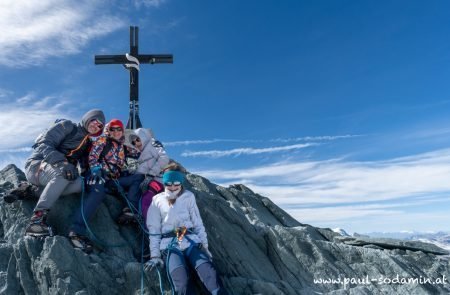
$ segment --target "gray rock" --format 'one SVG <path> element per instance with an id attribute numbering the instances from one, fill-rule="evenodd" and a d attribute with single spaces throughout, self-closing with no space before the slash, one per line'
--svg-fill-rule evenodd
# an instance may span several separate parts
<path id="1" fill-rule="evenodd" d="M 380 284 L 377 280 L 399 278 L 424 278 L 435 279 L 450 276 L 449 255 L 443 250 L 424 243 L 418 244 L 414 242 L 410 244 L 363 237 L 344 237 L 327 229 L 322 229 L 298 222 L 266 198 L 256 194 L 243 185 L 234 185 L 228 188 L 218 186 L 199 176 L 189 174 L 187 188 L 194 192 L 206 228 L 215 265 L 224 284 L 231 294 L 430 294 L 446 294 L 450 292 L 449 284 Z M 0 294 L 140 294 L 142 282 L 144 294 L 160 294 L 158 276 L 155 271 L 143 274 L 140 262 L 141 237 L 138 230 L 130 227 L 119 227 L 114 221 L 120 213 L 122 201 L 109 195 L 97 212 L 90 225 L 97 238 L 98 247 L 91 256 L 74 249 L 65 236 L 74 212 L 80 204 L 80 195 L 61 197 L 50 212 L 49 223 L 55 227 L 57 235 L 40 240 L 22 236 L 36 202 L 25 201 L 7 204 L 0 200 L 1 243 L 0 248 Z M 24 179 L 23 173 L 12 164 L 0 171 L 0 193 L 16 185 Z M 163 271 L 162 282 L 166 294 L 170 294 L 169 283 Z M 196 279 L 196 287 L 199 294 L 206 294 Z M 344 278 L 361 281 L 343 285 Z M 341 283 L 332 283 L 325 280 L 341 278 Z M 370 279 L 367 285 L 362 282 L 364 278 Z"/>

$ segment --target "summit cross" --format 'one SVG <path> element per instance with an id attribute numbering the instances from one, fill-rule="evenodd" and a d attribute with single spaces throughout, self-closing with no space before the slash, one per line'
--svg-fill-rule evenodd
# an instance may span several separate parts
<path id="1" fill-rule="evenodd" d="M 130 90 L 129 95 L 130 99 L 129 106 L 129 118 L 126 127 L 128 129 L 134 129 L 142 127 L 142 125 L 139 116 L 139 76 L 140 64 L 173 63 L 173 55 L 169 54 L 139 54 L 138 49 L 138 26 L 130 26 L 130 52 L 122 55 L 95 55 L 95 64 L 122 64 L 125 68 L 129 70 L 129 80 Z"/>

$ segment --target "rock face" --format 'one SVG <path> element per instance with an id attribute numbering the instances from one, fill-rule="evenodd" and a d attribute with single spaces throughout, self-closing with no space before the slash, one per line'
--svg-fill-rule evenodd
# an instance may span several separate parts
<path id="1" fill-rule="evenodd" d="M 226 188 L 218 186 L 199 176 L 189 174 L 187 188 L 194 192 L 208 235 L 210 247 L 217 269 L 229 294 L 442 294 L 450 294 L 450 268 L 448 252 L 435 246 L 418 242 L 405 243 L 397 240 L 383 239 L 379 240 L 362 237 L 345 237 L 328 229 L 322 229 L 299 223 L 265 197 L 259 195 L 242 185 L 236 185 Z M 49 222 L 56 230 L 57 236 L 38 239 L 22 236 L 36 201 L 18 201 L 9 205 L 0 199 L 0 294 L 140 294 L 142 285 L 144 294 L 160 294 L 157 272 L 143 273 L 139 259 L 141 248 L 142 236 L 136 228 L 118 226 L 114 221 L 120 213 L 122 201 L 109 195 L 97 212 L 90 225 L 98 240 L 98 247 L 91 256 L 74 249 L 65 236 L 75 211 L 81 202 L 79 194 L 60 198 L 50 213 Z M 0 192 L 4 192 L 25 178 L 23 173 L 14 166 L 10 165 L 0 171 Z M 162 283 L 166 294 L 170 294 L 169 282 L 162 273 Z M 387 281 L 397 279 L 418 279 L 417 283 L 401 281 L 394 283 Z M 327 283 L 322 280 L 341 278 L 341 283 Z M 201 288 L 198 279 L 196 283 L 199 294 L 206 294 Z"/>

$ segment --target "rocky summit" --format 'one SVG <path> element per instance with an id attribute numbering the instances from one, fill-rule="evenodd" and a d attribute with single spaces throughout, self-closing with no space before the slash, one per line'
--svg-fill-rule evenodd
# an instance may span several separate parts
<path id="1" fill-rule="evenodd" d="M 450 294 L 450 268 L 448 252 L 433 245 L 420 242 L 343 236 L 328 229 L 318 228 L 298 222 L 268 199 L 253 192 L 243 185 L 234 185 L 227 188 L 213 184 L 200 176 L 189 174 L 187 188 L 194 192 L 205 225 L 214 262 L 224 284 L 230 294 L 435 294 Z M 48 222 L 55 228 L 55 236 L 42 239 L 24 237 L 24 231 L 37 200 L 26 200 L 8 204 L 0 199 L 0 294 L 161 294 L 157 271 L 143 272 L 140 262 L 142 235 L 137 228 L 130 226 L 118 226 L 115 220 L 119 216 L 123 200 L 114 196 L 108 196 L 89 225 L 97 239 L 95 252 L 89 255 L 72 247 L 66 236 L 74 212 L 80 205 L 81 195 L 71 195 L 60 198 L 50 213 Z M 25 179 L 23 172 L 13 165 L 9 165 L 0 171 L 0 192 L 4 193 Z M 170 284 L 162 271 L 163 294 L 171 294 Z M 196 278 L 196 287 L 199 294 L 206 294 L 201 285 Z"/>

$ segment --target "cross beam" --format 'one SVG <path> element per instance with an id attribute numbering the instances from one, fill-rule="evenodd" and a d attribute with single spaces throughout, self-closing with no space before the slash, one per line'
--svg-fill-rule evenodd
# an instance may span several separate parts
<path id="1" fill-rule="evenodd" d="M 130 52 L 123 55 L 95 55 L 95 65 L 108 64 L 123 64 L 129 71 L 130 79 L 129 77 L 130 93 L 129 92 L 130 100 L 130 109 L 129 118 L 126 127 L 128 129 L 134 129 L 142 127 L 142 125 L 139 116 L 139 106 L 138 102 L 139 98 L 139 76 L 140 64 L 173 63 L 173 55 L 169 54 L 138 54 L 138 27 L 134 26 L 130 26 Z"/>

